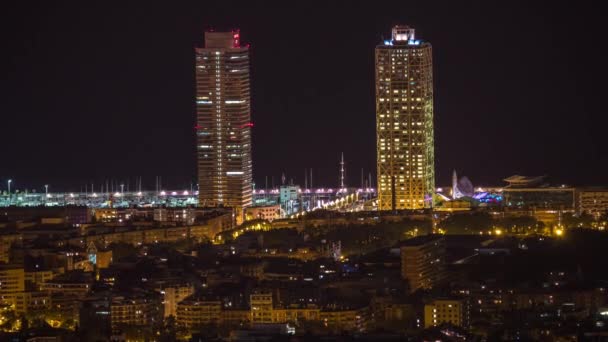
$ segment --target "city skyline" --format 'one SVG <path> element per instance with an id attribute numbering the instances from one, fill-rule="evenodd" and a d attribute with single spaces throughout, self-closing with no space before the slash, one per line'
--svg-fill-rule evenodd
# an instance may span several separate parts
<path id="1" fill-rule="evenodd" d="M 608 69 L 601 47 L 606 30 L 600 6 L 484 2 L 412 1 L 234 2 L 108 3 L 10 3 L 0 34 L 5 47 L 0 107 L 0 341 L 345 341 L 554 341 L 597 340 L 608 336 L 608 259 L 601 257 L 608 246 L 608 191 L 604 91 Z"/>
<path id="2" fill-rule="evenodd" d="M 587 29 L 594 23 L 580 20 L 581 10 L 575 10 L 568 30 L 558 30 L 571 11 L 560 7 L 551 8 L 546 20 L 537 20 L 545 8 L 539 5 L 520 12 L 507 6 L 500 15 L 483 7 L 463 8 L 420 6 L 396 14 L 377 11 L 370 13 L 355 5 L 349 18 L 340 17 L 340 5 L 331 5 L 318 15 L 318 24 L 306 26 L 303 19 L 286 20 L 273 15 L 286 9 L 278 7 L 270 10 L 265 23 L 247 18 L 249 13 L 264 14 L 244 5 L 233 11 L 221 5 L 211 5 L 218 15 L 204 14 L 199 7 L 146 8 L 147 15 L 135 26 L 128 19 L 136 10 L 127 6 L 120 14 L 101 9 L 94 13 L 82 7 L 35 9 L 26 17 L 22 8 L 14 7 L 17 19 L 7 40 L 10 51 L 3 112 L 9 113 L 0 143 L 3 157 L 16 162 L 4 164 L 0 177 L 15 179 L 15 186 L 65 188 L 72 179 L 82 184 L 143 176 L 151 188 L 154 175 L 162 175 L 167 187 L 186 188 L 195 180 L 193 82 L 191 49 L 203 42 L 200 33 L 205 27 L 241 27 L 245 41 L 252 44 L 253 142 L 254 179 L 259 186 L 267 175 L 278 185 L 282 173 L 302 184 L 304 169 L 315 170 L 315 184 L 337 185 L 340 155 L 343 151 L 347 165 L 347 184 L 359 184 L 361 167 L 366 175 L 375 169 L 373 71 L 373 48 L 395 23 L 410 23 L 441 52 L 436 57 L 436 152 L 437 185 L 448 184 L 453 169 L 469 177 L 474 184 L 495 185 L 511 174 L 547 174 L 561 184 L 605 184 L 601 167 L 605 165 L 604 142 L 598 137 L 603 123 L 598 79 L 605 70 L 595 62 L 596 54 L 583 58 L 580 53 L 557 48 L 558 36 L 567 41 L 588 46 L 602 31 Z M 182 19 L 177 26 L 156 20 L 162 15 Z M 578 120 L 548 120 L 575 112 Z M 314 6 L 301 6 L 302 13 L 314 14 Z M 338 27 L 349 27 L 349 34 L 343 35 Z M 321 63 L 320 49 L 324 49 L 325 63 Z M 317 83 L 326 74 L 330 82 Z M 515 16 L 520 24 L 508 26 Z M 298 68 L 290 68 L 295 55 Z M 572 158 L 566 163 L 560 160 L 563 155 Z M 464 15 L 452 20 L 452 12 Z M 101 118 L 100 122 L 90 123 L 93 117 Z M 112 21 L 113 27 L 98 24 Z M 273 30 L 277 27 L 292 28 L 288 30 Z M 445 31 L 451 25 L 459 30 Z M 291 72 L 291 78 L 278 70 Z M 361 21 L 356 28 L 348 24 Z M 509 47 L 514 40 L 518 49 Z M 559 105 L 552 98 L 561 98 Z"/>

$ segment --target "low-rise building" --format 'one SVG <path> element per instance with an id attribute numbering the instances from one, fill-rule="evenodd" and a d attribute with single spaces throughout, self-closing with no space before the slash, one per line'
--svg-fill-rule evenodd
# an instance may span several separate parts
<path id="1" fill-rule="evenodd" d="M 504 199 L 503 206 L 511 208 L 551 210 L 574 210 L 575 204 L 575 188 L 566 185 L 552 186 L 544 182 L 545 176 L 535 177 L 531 177 L 514 175 L 503 180 L 509 184 L 504 187 L 502 192 Z"/>
<path id="2" fill-rule="evenodd" d="M 21 245 L 22 241 L 22 234 L 12 233 L 14 234 L 4 234 L 0 235 L 0 263 L 11 263 L 10 257 L 10 253 L 12 245 Z"/>
<path id="3" fill-rule="evenodd" d="M 264 274 L 264 271 L 266 264 L 265 262 L 257 261 L 244 261 L 240 266 L 240 271 L 241 275 L 248 277 L 254 278 L 259 280 L 263 278 Z"/>
<path id="4" fill-rule="evenodd" d="M 361 333 L 367 331 L 369 320 L 369 308 L 367 307 L 355 308 L 331 306 L 330 307 L 326 307 L 319 312 L 319 318 L 323 325 L 327 328 L 334 331 L 342 331 L 357 332 Z"/>
<path id="5" fill-rule="evenodd" d="M 608 213 L 608 188 L 577 188 L 576 203 L 576 210 L 578 214 L 586 213 L 591 215 L 597 218 Z"/>
<path id="6" fill-rule="evenodd" d="M 170 316 L 177 317 L 177 308 L 179 303 L 190 296 L 194 294 L 194 288 L 193 284 L 184 282 L 185 283 L 176 283 L 160 284 L 155 290 L 160 293 L 163 297 L 163 308 L 164 306 L 163 316 L 166 318 Z"/>
<path id="7" fill-rule="evenodd" d="M 448 323 L 459 327 L 468 328 L 468 323 L 469 311 L 465 300 L 457 299 L 437 299 L 425 305 L 424 310 L 424 322 L 425 328 L 434 327 L 442 324 L 443 323 Z"/>
<path id="8" fill-rule="evenodd" d="M 273 310 L 272 316 L 273 322 L 278 323 L 288 323 L 302 321 L 320 321 L 320 309 L 315 305 L 309 305 L 307 306 L 292 306 L 285 308 L 277 308 Z"/>
<path id="9" fill-rule="evenodd" d="M 241 326 L 249 323 L 251 318 L 251 312 L 249 308 L 244 309 L 242 308 L 233 309 L 231 308 L 224 308 L 221 313 L 221 322 L 226 325 L 231 326 Z"/>
<path id="10" fill-rule="evenodd" d="M 162 321 L 162 307 L 159 299 L 149 293 L 145 295 L 136 295 L 116 296 L 112 298 L 110 305 L 111 325 L 113 331 L 117 331 L 123 326 L 151 326 L 157 322 Z"/>
<path id="11" fill-rule="evenodd" d="M 94 281 L 90 273 L 83 273 L 78 271 L 74 271 L 55 277 L 52 279 L 40 284 L 40 290 L 48 292 L 52 295 L 56 293 L 68 296 L 73 296 L 79 298 L 84 298 L 89 292 Z"/>
<path id="12" fill-rule="evenodd" d="M 273 296 L 271 291 L 262 290 L 258 290 L 250 295 L 251 319 L 251 324 L 264 324 L 273 323 Z"/>
<path id="13" fill-rule="evenodd" d="M 55 275 L 52 270 L 41 270 L 35 269 L 31 270 L 25 271 L 24 275 L 25 279 L 26 287 L 34 289 L 39 290 L 42 284 L 48 281 L 52 280 Z"/>
<path id="14" fill-rule="evenodd" d="M 204 297 L 192 297 L 184 300 L 177 304 L 177 324 L 189 330 L 195 330 L 205 325 L 213 324 L 217 324 L 221 321 L 222 315 L 222 303 L 219 298 L 206 296 Z"/>
<path id="15" fill-rule="evenodd" d="M 23 292 L 25 289 L 25 274 L 24 269 L 22 265 L 12 265 L 9 264 L 5 265 L 0 265 L 0 296 L 19 292 Z"/>
<path id="16" fill-rule="evenodd" d="M 48 293 L 44 292 L 35 291 L 29 292 L 18 292 L 3 296 L 5 300 L 4 303 L 14 305 L 13 307 L 16 313 L 24 313 L 32 311 L 39 311 L 44 310 L 50 308 L 51 303 L 50 298 Z"/>
<path id="17" fill-rule="evenodd" d="M 281 208 L 279 204 L 275 204 L 277 205 L 259 206 L 249 207 L 245 209 L 245 214 L 246 220 L 252 220 L 259 219 L 271 221 L 275 220 L 280 218 L 280 212 Z"/>
<path id="18" fill-rule="evenodd" d="M 158 208 L 154 210 L 153 217 L 154 221 L 161 222 L 174 222 L 181 223 L 187 225 L 191 225 L 195 223 L 196 217 L 196 210 L 193 208 Z"/>

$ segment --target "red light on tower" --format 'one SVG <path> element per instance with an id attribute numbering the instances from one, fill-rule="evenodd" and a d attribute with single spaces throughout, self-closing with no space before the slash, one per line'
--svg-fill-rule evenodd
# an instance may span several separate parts
<path id="1" fill-rule="evenodd" d="M 240 47 L 240 35 L 239 30 L 235 30 L 234 32 L 233 30 L 233 47 Z"/>

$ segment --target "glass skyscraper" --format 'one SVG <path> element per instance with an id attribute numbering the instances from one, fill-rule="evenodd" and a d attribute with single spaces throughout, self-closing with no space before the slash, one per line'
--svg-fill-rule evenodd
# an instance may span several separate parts
<path id="1" fill-rule="evenodd" d="M 395 26 L 392 30 L 392 37 L 376 47 L 375 54 L 377 145 L 377 170 L 378 210 L 418 209 L 431 207 L 434 190 L 434 160 L 432 50 L 430 44 L 416 39 L 414 29 L 406 26 Z"/>

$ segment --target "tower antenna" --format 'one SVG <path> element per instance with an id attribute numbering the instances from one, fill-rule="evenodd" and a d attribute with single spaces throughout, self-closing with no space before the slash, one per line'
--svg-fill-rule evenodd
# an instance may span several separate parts
<path id="1" fill-rule="evenodd" d="M 340 189 L 344 189 L 345 185 L 345 181 L 344 176 L 345 172 L 344 163 L 344 156 L 342 151 L 341 155 L 340 168 Z"/>

